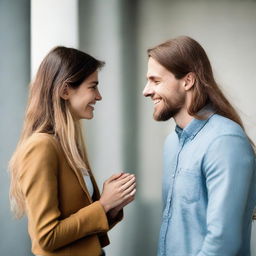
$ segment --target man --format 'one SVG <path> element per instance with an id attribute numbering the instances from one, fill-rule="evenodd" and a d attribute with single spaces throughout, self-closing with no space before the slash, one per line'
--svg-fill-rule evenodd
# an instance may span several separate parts
<path id="1" fill-rule="evenodd" d="M 164 205 L 158 250 L 158 256 L 249 256 L 252 216 L 256 201 L 256 193 L 255 156 L 252 144 L 245 133 L 239 116 L 220 90 L 214 79 L 210 63 L 205 52 L 198 42 L 188 37 L 178 37 L 148 50 L 148 61 L 147 84 L 143 92 L 144 96 L 152 98 L 154 105 L 154 120 L 159 121 L 165 121 L 173 117 L 176 123 L 175 131 L 168 136 L 164 148 L 163 199 Z"/>

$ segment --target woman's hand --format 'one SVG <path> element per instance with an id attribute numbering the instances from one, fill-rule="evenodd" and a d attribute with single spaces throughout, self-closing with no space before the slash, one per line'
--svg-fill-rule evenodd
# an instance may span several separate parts
<path id="1" fill-rule="evenodd" d="M 110 211 L 109 209 L 108 215 L 111 219 L 115 219 L 115 218 L 122 209 L 127 205 L 132 202 L 135 198 L 136 189 L 135 188 L 134 195 L 129 198 L 120 205 L 116 207 L 111 209 Z"/>
<path id="2" fill-rule="evenodd" d="M 132 197 L 130 197 L 121 204 L 117 206 L 116 207 L 111 209 L 108 213 L 108 216 L 113 219 L 117 216 L 120 211 L 121 210 L 127 205 L 132 202 L 135 198 L 136 190 L 136 188 L 132 191 L 131 196 Z M 117 178 L 119 179 L 122 177 Z"/>
<path id="3" fill-rule="evenodd" d="M 134 196 L 136 191 L 136 180 L 134 175 L 133 174 L 125 173 L 120 173 L 118 174 L 112 175 L 109 179 L 104 182 L 103 191 L 100 200 L 99 200 L 103 207 L 106 213 L 110 210 L 116 208 L 114 212 L 118 212 L 120 210 L 126 205 L 132 201 L 134 200 Z"/>

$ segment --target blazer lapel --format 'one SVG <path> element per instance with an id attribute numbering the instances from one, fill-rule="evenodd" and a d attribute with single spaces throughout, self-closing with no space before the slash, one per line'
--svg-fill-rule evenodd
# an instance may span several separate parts
<path id="1" fill-rule="evenodd" d="M 99 200 L 100 196 L 100 192 L 94 176 L 90 170 L 89 173 L 93 186 L 94 192 L 93 191 L 93 196 L 91 197 L 86 186 L 84 178 L 82 174 L 77 168 L 75 172 L 81 186 L 91 203 L 94 201 Z"/>
<path id="2" fill-rule="evenodd" d="M 81 171 L 80 171 L 76 169 L 77 170 L 74 170 L 75 173 L 81 186 L 85 193 L 87 197 L 90 201 L 91 203 L 92 201 L 92 200 L 87 188 L 85 182 L 84 178 Z"/>
<path id="3" fill-rule="evenodd" d="M 100 196 L 100 192 L 98 186 L 94 177 L 94 176 L 91 171 L 89 172 L 90 176 L 93 186 L 94 190 L 93 197 L 92 196 L 93 201 L 99 200 Z"/>
<path id="4" fill-rule="evenodd" d="M 89 201 L 92 202 L 92 200 L 89 193 L 85 183 L 84 178 L 81 171 L 77 169 L 74 170 L 69 164 L 67 160 L 66 161 L 69 166 L 75 173 L 78 179 L 79 183 L 84 191 Z M 65 159 L 66 159 L 63 149 L 61 147 L 59 142 L 57 138 L 53 136 L 53 137 L 56 141 L 57 143 L 57 147 L 61 154 L 63 154 Z M 95 190 L 95 181 L 93 178 L 94 183 L 93 184 Z M 91 177 L 91 174 L 90 175 Z"/>

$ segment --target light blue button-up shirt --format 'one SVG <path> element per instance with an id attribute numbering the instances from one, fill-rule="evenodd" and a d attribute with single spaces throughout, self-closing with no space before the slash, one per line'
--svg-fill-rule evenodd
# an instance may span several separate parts
<path id="1" fill-rule="evenodd" d="M 183 130 L 177 126 L 174 132 L 167 137 L 164 148 L 163 200 L 164 204 L 158 251 L 158 256 L 250 256 L 250 243 L 252 216 L 256 201 L 256 164 L 254 152 L 245 134 L 239 125 L 228 119 L 216 114 L 211 114 L 207 120 L 193 119 Z"/>

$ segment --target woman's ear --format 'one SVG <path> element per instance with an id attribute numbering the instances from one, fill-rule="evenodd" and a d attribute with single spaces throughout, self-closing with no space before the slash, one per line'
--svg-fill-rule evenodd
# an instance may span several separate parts
<path id="1" fill-rule="evenodd" d="M 68 85 L 66 85 L 61 89 L 60 93 L 60 97 L 65 100 L 68 100 L 70 95 L 70 87 L 69 89 Z"/>
<path id="2" fill-rule="evenodd" d="M 191 72 L 190 72 L 183 78 L 184 80 L 184 89 L 187 91 L 191 89 L 194 85 L 195 81 L 195 73 Z"/>

